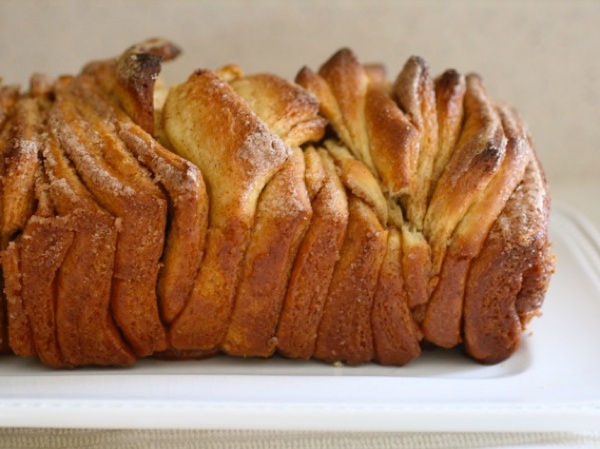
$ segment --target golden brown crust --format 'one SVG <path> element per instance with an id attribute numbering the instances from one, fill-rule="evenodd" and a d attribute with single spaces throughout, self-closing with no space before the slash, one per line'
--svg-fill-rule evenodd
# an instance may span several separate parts
<path id="1" fill-rule="evenodd" d="M 246 100 L 254 113 L 269 126 L 270 130 L 276 134 L 291 147 L 299 146 L 307 142 L 317 142 L 323 137 L 327 120 L 318 114 L 318 103 L 315 98 L 299 86 L 271 74 L 258 74 L 249 76 L 239 77 L 230 82 L 236 93 Z"/>
<path id="2" fill-rule="evenodd" d="M 541 163 L 535 152 L 531 136 L 527 133 L 527 142 L 531 151 L 531 157 L 530 162 L 536 174 L 535 181 L 540 189 L 538 193 L 538 201 L 535 205 L 537 213 L 530 212 L 536 219 L 537 234 L 535 239 L 537 250 L 532 253 L 529 266 L 524 272 L 521 289 L 515 301 L 515 305 L 523 330 L 535 316 L 541 315 L 541 310 L 551 277 L 555 273 L 556 258 L 550 242 L 549 227 L 551 204 L 551 199 L 547 180 Z"/>
<path id="3" fill-rule="evenodd" d="M 167 343 L 165 330 L 159 318 L 155 289 L 159 266 L 159 260 L 163 249 L 166 220 L 166 205 L 162 194 L 141 168 L 136 166 L 103 118 L 93 111 L 93 106 L 85 103 L 86 86 L 72 86 L 72 83 L 88 83 L 84 78 L 71 80 L 64 79 L 56 87 L 56 101 L 50 112 L 51 129 L 75 167 L 83 182 L 100 205 L 116 217 L 119 236 L 116 249 L 111 304 L 111 309 L 122 332 L 138 356 L 150 355 L 157 350 L 166 349 Z M 77 87 L 84 87 L 77 92 Z M 89 101 L 96 101 L 93 96 Z"/>
<path id="4" fill-rule="evenodd" d="M 372 83 L 366 93 L 365 106 L 365 122 L 369 138 L 370 150 L 374 165 L 381 180 L 382 189 L 391 197 L 401 197 L 412 194 L 416 189 L 416 179 L 413 175 L 417 168 L 418 159 L 419 133 L 393 101 L 382 85 Z"/>
<path id="5" fill-rule="evenodd" d="M 73 240 L 61 264 L 56 281 L 56 329 L 57 339 L 65 364 L 72 366 L 101 365 L 118 366 L 126 366 L 135 363 L 135 356 L 123 340 L 110 312 L 111 291 L 115 250 L 117 241 L 117 235 L 114 219 L 105 213 L 95 213 L 79 209 L 65 218 L 73 234 Z"/>
<path id="6" fill-rule="evenodd" d="M 536 160 L 532 158 L 529 163 L 523 181 L 511 196 L 491 231 L 481 252 L 473 263 L 469 276 L 465 301 L 464 333 L 466 349 L 473 358 L 486 363 L 496 363 L 505 359 L 519 347 L 523 328 L 535 307 L 539 305 L 539 295 L 545 291 L 547 284 L 537 285 L 538 289 L 533 295 L 530 287 L 541 279 L 547 281 L 554 264 L 547 239 L 548 197 L 546 182 Z"/>
<path id="7" fill-rule="evenodd" d="M 244 260 L 240 283 L 238 288 L 230 325 L 221 347 L 226 353 L 235 355 L 269 357 L 275 350 L 277 341 L 275 335 L 291 269 L 300 243 L 308 227 L 312 211 L 304 182 L 304 160 L 301 150 L 296 149 L 281 170 L 271 180 L 264 189 L 259 198 L 251 239 Z"/>
<path id="8" fill-rule="evenodd" d="M 11 236 L 21 229 L 33 211 L 34 183 L 34 177 L 38 162 L 33 146 L 22 142 L 18 137 L 25 137 L 38 134 L 39 113 L 35 101 L 20 106 L 18 115 L 14 113 L 15 104 L 19 102 L 19 88 L 12 86 L 0 86 L 0 250 L 5 249 L 9 243 Z M 8 327 L 9 317 L 8 300 L 4 294 L 0 294 L 0 354 L 9 351 L 9 332 Z M 7 294 L 17 291 L 20 282 L 18 278 L 16 282 L 8 281 L 8 285 L 0 284 Z M 25 120 L 25 123 L 16 124 Z M 19 165 L 23 162 L 23 168 Z"/>
<path id="9" fill-rule="evenodd" d="M 204 175 L 211 198 L 208 239 L 204 259 L 190 301 L 172 326 L 170 336 L 173 346 L 178 349 L 193 349 L 212 350 L 220 344 L 227 330 L 240 274 L 243 257 L 250 240 L 251 231 L 259 195 L 269 181 L 281 168 L 290 155 L 290 149 L 264 125 L 226 82 L 210 71 L 198 71 L 187 82 L 172 89 L 164 107 L 165 129 L 177 153 L 198 165 Z"/>
<path id="10" fill-rule="evenodd" d="M 197 167 L 167 150 L 136 125 L 128 123 L 118 123 L 120 137 L 139 161 L 153 173 L 155 181 L 161 184 L 168 197 L 170 208 L 166 242 L 162 258 L 157 287 L 162 319 L 167 323 L 171 323 L 179 314 L 189 299 L 203 257 L 208 223 L 208 197 L 202 175 Z"/>
<path id="11" fill-rule="evenodd" d="M 452 234 L 442 266 L 439 281 L 430 301 L 423 324 L 423 328 L 426 338 L 441 346 L 452 347 L 461 341 L 461 324 L 464 292 L 470 261 L 480 252 L 491 227 L 504 207 L 509 197 L 522 179 L 531 156 L 527 145 L 525 131 L 515 114 L 506 107 L 499 107 L 498 111 L 507 140 L 505 154 L 497 172 L 457 225 Z"/>
<path id="12" fill-rule="evenodd" d="M 43 363 L 56 368 L 72 366 L 65 361 L 60 349 L 57 334 L 56 308 L 55 310 L 57 275 L 73 239 L 73 232 L 68 229 L 68 225 L 59 219 L 41 217 L 36 215 L 29 220 L 26 227 L 23 231 L 20 250 L 22 281 L 22 302 L 32 330 L 33 340 L 37 354 Z"/>
<path id="13" fill-rule="evenodd" d="M 386 365 L 404 365 L 420 355 L 421 351 L 420 344 L 420 333 L 409 308 L 408 297 L 403 276 L 402 263 L 402 235 L 397 229 L 390 229 L 387 242 L 386 254 L 379 275 L 371 312 L 371 324 L 375 357 L 376 362 Z"/>
<path id="14" fill-rule="evenodd" d="M 480 195 L 499 168 L 506 152 L 506 141 L 498 113 L 484 90 L 480 78 L 470 75 L 467 79 L 467 90 L 465 96 L 465 112 L 467 119 L 461 133 L 456 149 L 452 154 L 437 184 L 427 211 L 425 219 L 424 233 L 432 248 L 433 266 L 433 276 L 438 274 L 445 256 L 447 244 L 455 228 L 471 205 L 475 203 Z M 474 123 L 483 124 L 475 127 Z"/>
<path id="15" fill-rule="evenodd" d="M 323 172 L 324 180 L 317 176 L 307 178 L 308 190 L 315 193 L 311 197 L 312 217 L 309 227 L 303 239 L 294 262 L 280 316 L 276 335 L 279 353 L 292 358 L 310 358 L 313 353 L 326 299 L 335 265 L 338 260 L 348 221 L 348 209 L 346 192 L 336 172 L 333 160 L 324 150 L 306 150 L 307 159 L 314 158 L 314 165 L 320 165 L 315 171 Z M 309 156 L 312 151 L 316 156 Z"/>
<path id="16" fill-rule="evenodd" d="M 415 231 L 408 225 L 401 226 L 402 242 L 402 267 L 405 285 L 408 297 L 408 303 L 411 309 L 426 305 L 429 299 L 431 291 L 430 281 L 432 270 L 432 258 L 430 246 L 423 234 Z M 420 316 L 418 321 L 421 321 Z"/>
<path id="17" fill-rule="evenodd" d="M 327 173 L 322 161 L 321 156 L 314 146 L 310 145 L 307 145 L 303 152 L 305 169 L 304 177 L 304 181 L 310 201 L 312 202 L 323 186 L 327 177 Z"/>
<path id="18" fill-rule="evenodd" d="M 349 217 L 347 231 L 333 275 L 320 323 L 313 358 L 328 362 L 345 362 L 352 365 L 368 362 L 374 358 L 374 351 L 371 324 L 371 311 L 380 269 L 385 256 L 388 231 L 384 229 L 370 207 L 355 195 L 349 195 L 348 200 Z"/>
<path id="19" fill-rule="evenodd" d="M 44 165 L 49 181 L 49 190 L 57 211 L 73 231 L 73 240 L 58 273 L 56 306 L 57 338 L 66 363 L 73 366 L 92 365 L 112 365 L 121 366 L 134 364 L 135 357 L 121 337 L 110 310 L 111 291 L 116 247 L 118 234 L 115 218 L 99 207 L 81 181 L 60 148 L 55 138 L 49 137 L 44 149 Z"/>
<path id="20" fill-rule="evenodd" d="M 353 158 L 346 147 L 330 140 L 325 142 L 325 146 L 334 159 L 338 168 L 339 176 L 346 188 L 356 196 L 360 198 L 371 207 L 382 225 L 386 226 L 389 218 L 388 203 L 379 185 L 378 181 L 363 162 Z"/>
<path id="21" fill-rule="evenodd" d="M 131 46 L 117 58 L 103 61 L 95 61 L 88 64 L 83 68 L 82 73 L 94 76 L 106 91 L 114 94 L 125 111 L 143 129 L 150 134 L 154 133 L 155 118 L 154 113 L 155 86 L 163 61 L 169 61 L 175 58 L 181 53 L 180 49 L 171 42 L 163 39 L 155 38 Z"/>
<path id="22" fill-rule="evenodd" d="M 39 103 L 33 98 L 21 97 L 14 106 L 14 129 L 3 150 L 2 196 L 1 233 L 4 248 L 11 237 L 24 228 L 28 219 L 32 216 L 35 206 L 35 177 L 40 164 L 40 160 L 38 154 L 40 150 L 40 134 L 42 130 L 42 114 Z"/>
<path id="23" fill-rule="evenodd" d="M 391 98 L 387 84 L 381 78 L 383 70 L 368 69 L 359 63 L 355 55 L 349 49 L 343 49 L 329 59 L 316 74 L 305 68 L 297 75 L 297 82 L 304 86 L 319 99 L 322 113 L 327 118 L 341 140 L 348 148 L 355 158 L 364 163 L 371 172 L 380 180 L 382 189 L 391 197 L 404 196 L 415 193 L 417 187 L 415 173 L 417 168 L 419 151 L 419 134 L 402 111 Z"/>
<path id="24" fill-rule="evenodd" d="M 421 58 L 412 56 L 408 60 L 399 74 L 393 86 L 394 96 L 400 107 L 406 114 L 418 132 L 418 144 L 417 149 L 412 151 L 418 154 L 415 168 L 411 174 L 415 179 L 413 185 L 414 190 L 411 196 L 404 199 L 407 218 L 417 230 L 423 229 L 423 224 L 431 192 L 433 166 L 438 150 L 438 127 L 434 86 L 427 63 Z"/>
<path id="25" fill-rule="evenodd" d="M 320 67 L 318 74 L 327 87 L 335 104 L 331 108 L 335 113 L 328 115 L 328 108 L 322 111 L 327 118 L 338 135 L 354 156 L 366 164 L 371 171 L 375 172 L 373 161 L 370 153 L 367 132 L 364 125 L 364 111 L 366 94 L 369 83 L 369 79 L 363 67 L 359 62 L 353 52 L 348 49 L 342 49 L 336 53 Z M 317 90 L 314 94 L 323 102 L 323 96 Z M 329 98 L 325 97 L 325 102 L 329 102 Z M 306 87 L 312 91 L 310 85 Z"/>
<path id="26" fill-rule="evenodd" d="M 20 245 L 21 237 L 9 243 L 7 248 L 1 253 L 2 263 L 2 271 L 4 282 L 4 291 L 6 300 L 5 304 L 7 333 L 8 345 L 14 354 L 25 357 L 33 357 L 37 355 L 36 349 L 34 344 L 31 326 L 25 310 L 22 293 L 22 273 L 20 265 Z"/>
<path id="27" fill-rule="evenodd" d="M 432 174 L 432 188 L 434 189 L 457 144 L 463 124 L 464 114 L 463 102 L 466 90 L 466 84 L 465 77 L 454 70 L 447 70 L 434 81 L 435 86 L 438 126 L 438 143 L 439 147 L 434 162 Z"/>

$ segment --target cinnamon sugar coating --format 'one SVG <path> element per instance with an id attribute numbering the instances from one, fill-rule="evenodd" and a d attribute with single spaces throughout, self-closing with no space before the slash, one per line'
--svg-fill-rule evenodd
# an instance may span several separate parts
<path id="1" fill-rule="evenodd" d="M 489 97 L 480 76 L 447 70 L 436 78 L 423 58 L 412 55 L 391 80 L 382 64 L 363 64 L 349 48 L 339 50 L 316 70 L 304 66 L 292 82 L 269 73 L 245 74 L 239 66 L 197 70 L 181 83 L 166 87 L 160 77 L 161 63 L 177 57 L 179 48 L 167 40 L 153 39 L 132 46 L 116 58 L 87 63 L 79 74 L 50 79 L 36 73 L 25 92 L 0 84 L 0 259 L 4 292 L 0 305 L 0 351 L 39 359 L 50 367 L 127 366 L 146 356 L 167 359 L 200 359 L 220 353 L 244 357 L 281 357 L 319 360 L 328 363 L 405 365 L 421 355 L 424 346 L 463 347 L 470 357 L 483 363 L 499 363 L 517 350 L 527 324 L 540 313 L 555 264 L 548 233 L 550 202 L 546 180 L 525 124 L 514 109 Z"/>

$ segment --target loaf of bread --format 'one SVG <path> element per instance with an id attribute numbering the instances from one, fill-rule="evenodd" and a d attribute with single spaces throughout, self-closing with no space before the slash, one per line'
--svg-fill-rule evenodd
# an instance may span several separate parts
<path id="1" fill-rule="evenodd" d="M 389 80 L 382 65 L 362 64 L 348 48 L 338 51 L 316 71 L 304 67 L 293 82 L 266 73 L 247 75 L 234 64 L 217 70 L 198 70 L 182 83 L 166 87 L 159 76 L 162 62 L 175 58 L 180 50 L 170 42 L 154 39 L 132 46 L 117 58 L 87 63 L 79 74 L 52 79 L 34 74 L 26 90 L 0 85 L 1 227 L 3 297 L 0 308 L 0 346 L 4 353 L 37 358 L 50 367 L 127 366 L 144 357 L 171 359 L 201 358 L 220 353 L 244 357 L 282 357 L 320 360 L 329 363 L 403 365 L 418 357 L 423 347 L 462 348 L 475 360 L 492 364 L 508 358 L 519 346 L 526 324 L 539 313 L 555 263 L 548 238 L 549 197 L 546 181 L 526 127 L 513 108 L 490 99 L 479 76 L 449 70 L 434 79 L 424 59 L 411 56 L 394 80 Z"/>

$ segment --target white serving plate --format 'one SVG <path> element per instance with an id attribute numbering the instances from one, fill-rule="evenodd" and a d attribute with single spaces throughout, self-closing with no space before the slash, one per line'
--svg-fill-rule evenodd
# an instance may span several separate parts
<path id="1" fill-rule="evenodd" d="M 86 428 L 154 428 L 327 430 L 414 431 L 573 431 L 600 429 L 600 239 L 595 229 L 578 213 L 562 207 L 554 207 L 551 229 L 558 265 L 543 308 L 544 316 L 535 320 L 520 350 L 506 362 L 493 366 L 481 366 L 467 359 L 457 351 L 430 351 L 405 368 L 370 365 L 358 367 L 335 367 L 319 363 L 282 360 L 246 360 L 221 357 L 203 361 L 173 362 L 146 360 L 129 369 L 85 369 L 73 371 L 52 371 L 33 361 L 9 357 L 0 360 L 0 426 L 20 426 Z"/>

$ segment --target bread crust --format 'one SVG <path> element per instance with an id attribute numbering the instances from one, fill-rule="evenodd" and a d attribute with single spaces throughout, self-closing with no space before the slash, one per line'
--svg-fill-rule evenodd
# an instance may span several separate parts
<path id="1" fill-rule="evenodd" d="M 152 174 L 154 181 L 161 186 L 168 198 L 169 207 L 168 226 L 158 279 L 157 290 L 162 320 L 167 324 L 173 322 L 183 309 L 189 298 L 203 258 L 208 224 L 209 204 L 204 180 L 199 169 L 190 162 L 178 157 L 163 147 L 142 129 L 133 123 L 123 122 L 118 125 L 118 134 L 128 148 Z"/>
<path id="2" fill-rule="evenodd" d="M 291 269 L 301 242 L 309 225 L 312 214 L 312 210 L 304 182 L 304 158 L 300 149 L 296 148 L 282 169 L 271 180 L 266 186 L 259 197 L 251 239 L 244 258 L 240 284 L 238 288 L 231 320 L 227 333 L 221 347 L 224 352 L 234 355 L 267 357 L 273 354 L 277 346 L 276 331 Z"/>
<path id="3" fill-rule="evenodd" d="M 317 338 L 313 357 L 329 363 L 340 362 L 356 365 L 373 360 L 374 350 L 371 323 L 371 311 L 379 274 L 385 255 L 388 231 L 383 227 L 370 207 L 358 197 L 350 194 L 348 198 L 348 206 L 349 214 L 347 231 L 333 275 L 317 334 Z"/>
<path id="4" fill-rule="evenodd" d="M 269 181 L 281 168 L 290 155 L 291 150 L 266 127 L 223 79 L 211 71 L 198 71 L 185 83 L 172 89 L 164 108 L 166 132 L 177 153 L 197 164 L 204 174 L 206 183 L 212 199 L 210 209 L 208 237 L 204 259 L 189 302 L 170 328 L 171 342 L 176 349 L 191 349 L 212 350 L 219 346 L 226 334 L 240 277 L 243 258 L 249 243 L 259 195 Z"/>
<path id="5" fill-rule="evenodd" d="M 335 265 L 339 257 L 348 222 L 348 213 L 347 194 L 335 168 L 334 161 L 324 149 L 317 151 L 308 149 L 305 154 L 315 153 L 314 164 L 318 164 L 318 170 L 323 170 L 323 179 L 317 177 L 316 183 L 312 177 L 307 178 L 308 189 L 314 192 L 311 196 L 312 219 L 298 251 L 290 277 L 276 333 L 278 352 L 287 357 L 309 359 L 313 354 L 320 324 Z"/>
<path id="6" fill-rule="evenodd" d="M 57 293 L 56 302 L 57 340 L 66 364 L 71 366 L 96 365 L 126 366 L 134 363 L 135 357 L 128 345 L 123 341 L 110 310 L 111 292 L 118 232 L 114 217 L 99 206 L 79 178 L 54 138 L 48 137 L 43 152 L 45 170 L 48 176 L 48 188 L 58 215 L 67 223 L 73 234 L 71 244 L 57 274 Z"/>
<path id="7" fill-rule="evenodd" d="M 522 330 L 534 313 L 538 313 L 539 300 L 547 288 L 547 282 L 555 264 L 547 238 L 549 201 L 547 184 L 538 162 L 529 147 L 531 155 L 523 180 L 510 197 L 503 211 L 495 222 L 482 250 L 474 262 L 469 274 L 465 302 L 464 322 L 465 348 L 472 357 L 484 363 L 497 363 L 509 357 L 520 345 Z M 532 284 L 536 285 L 535 293 L 530 289 Z"/>
<path id="8" fill-rule="evenodd" d="M 162 193 L 130 155 L 101 116 L 88 104 L 78 106 L 86 97 L 85 87 L 91 87 L 87 78 L 78 78 L 71 80 L 62 80 L 56 87 L 56 100 L 50 112 L 51 128 L 84 183 L 99 204 L 117 218 L 116 224 L 119 235 L 116 248 L 111 301 L 111 309 L 117 324 L 139 358 L 167 348 L 166 331 L 159 316 L 155 290 L 159 267 L 159 260 L 163 250 L 166 221 L 166 202 Z M 93 97 L 88 101 L 95 101 Z"/>

